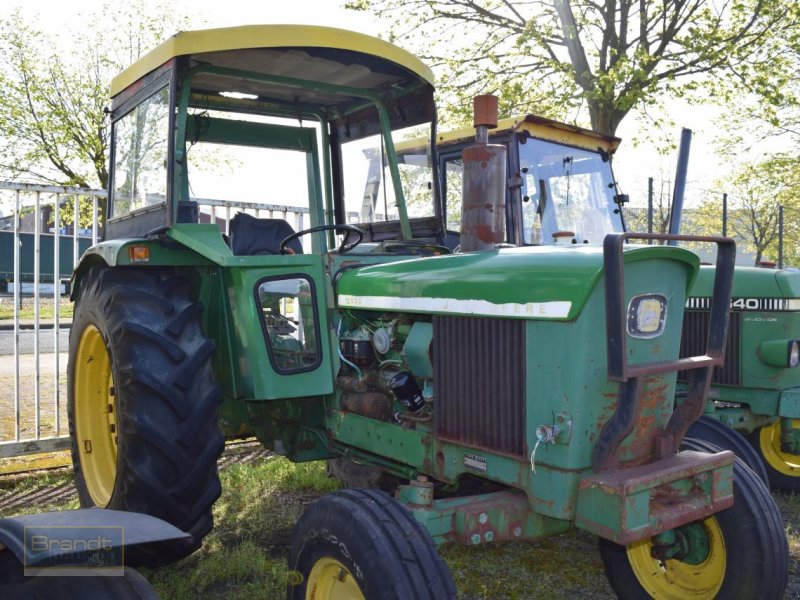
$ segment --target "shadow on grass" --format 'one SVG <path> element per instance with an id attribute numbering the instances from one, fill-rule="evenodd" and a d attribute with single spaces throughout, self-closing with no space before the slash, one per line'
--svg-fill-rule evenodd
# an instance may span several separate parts
<path id="1" fill-rule="evenodd" d="M 285 596 L 288 546 L 294 525 L 307 505 L 323 494 L 337 489 L 336 483 L 325 475 L 324 462 L 295 464 L 284 459 L 271 456 L 256 464 L 233 466 L 221 473 L 222 495 L 214 507 L 215 528 L 205 540 L 201 550 L 174 565 L 156 570 L 142 570 L 163 599 L 181 600 L 202 597 L 276 600 Z"/>

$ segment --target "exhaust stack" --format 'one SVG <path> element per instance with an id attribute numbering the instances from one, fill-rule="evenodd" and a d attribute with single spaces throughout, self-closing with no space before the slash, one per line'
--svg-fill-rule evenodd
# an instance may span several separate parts
<path id="1" fill-rule="evenodd" d="M 463 172 L 461 233 L 460 247 L 463 252 L 494 249 L 496 244 L 503 243 L 505 236 L 506 147 L 502 145 L 488 144 L 488 130 L 497 127 L 498 101 L 497 96 L 489 95 L 474 97 L 474 125 L 476 129 L 476 145 L 464 149 L 462 156 Z"/>

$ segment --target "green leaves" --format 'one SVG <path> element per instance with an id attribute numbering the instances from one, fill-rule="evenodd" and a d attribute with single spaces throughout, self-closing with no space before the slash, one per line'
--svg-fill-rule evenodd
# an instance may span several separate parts
<path id="1" fill-rule="evenodd" d="M 59 39 L 72 41 L 68 49 L 61 47 L 51 38 L 31 25 L 17 12 L 0 20 L 0 102 L 0 177 L 25 179 L 32 182 L 87 187 L 108 187 L 109 118 L 105 112 L 109 104 L 108 91 L 111 78 L 147 51 L 186 25 L 186 21 L 172 16 L 175 11 L 164 2 L 161 6 L 144 5 L 142 0 L 128 3 L 106 5 L 89 20 L 100 25 L 97 29 L 84 29 L 78 32 L 62 31 Z M 102 24 L 112 28 L 102 31 Z"/>
<path id="2" fill-rule="evenodd" d="M 728 234 L 736 238 L 739 252 L 751 255 L 755 265 L 761 260 L 777 260 L 779 237 L 779 206 L 784 208 L 784 260 L 787 265 L 800 265 L 800 250 L 796 242 L 800 237 L 800 160 L 793 155 L 777 154 L 758 161 L 739 165 L 731 179 L 724 184 L 724 189 L 728 191 Z M 707 198 L 692 215 L 693 223 L 704 233 L 716 235 L 721 232 L 721 198 L 717 195 Z"/>
<path id="3" fill-rule="evenodd" d="M 536 0 L 521 2 L 489 0 L 350 0 L 348 8 L 370 10 L 390 23 L 391 37 L 432 64 L 440 79 L 440 99 L 454 111 L 456 121 L 463 122 L 467 104 L 473 95 L 492 91 L 500 94 L 506 107 L 525 107 L 521 112 L 535 111 L 564 120 L 588 119 L 596 131 L 614 135 L 619 123 L 633 110 L 672 95 L 702 101 L 711 96 L 733 99 L 742 85 L 773 94 L 772 101 L 777 101 L 788 81 L 782 69 L 775 69 L 779 49 L 797 38 L 800 19 L 786 18 L 798 10 L 778 0 L 740 0 L 726 5 L 704 0 L 662 2 L 619 0 L 597 3 L 590 0 Z"/>

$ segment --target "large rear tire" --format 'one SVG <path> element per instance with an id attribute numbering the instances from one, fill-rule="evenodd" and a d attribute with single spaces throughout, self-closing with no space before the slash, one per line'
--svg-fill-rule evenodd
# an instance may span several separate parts
<path id="1" fill-rule="evenodd" d="M 770 425 L 761 427 L 755 430 L 748 438 L 755 450 L 763 460 L 772 487 L 793 493 L 800 493 L 800 456 L 782 451 L 781 440 L 780 420 Z M 795 420 L 795 427 L 800 426 L 800 420 Z"/>
<path id="2" fill-rule="evenodd" d="M 708 416 L 702 416 L 691 425 L 686 435 L 689 437 L 706 441 L 722 449 L 731 451 L 738 457 L 768 486 L 770 484 L 767 471 L 761 457 L 754 449 L 750 442 L 740 433 L 722 423 L 718 420 Z"/>
<path id="3" fill-rule="evenodd" d="M 738 598 L 777 600 L 783 598 L 788 578 L 788 547 L 779 510 L 765 485 L 738 457 L 734 464 L 734 506 L 694 524 L 694 535 L 703 534 L 708 545 L 707 557 L 692 564 L 674 559 L 661 561 L 650 556 L 651 539 L 624 546 L 600 539 L 599 548 L 609 582 L 618 597 L 624 600 L 656 598 L 663 600 Z M 703 441 L 685 438 L 683 448 L 700 451 L 716 451 L 713 445 Z"/>
<path id="4" fill-rule="evenodd" d="M 126 556 L 126 563 L 154 565 L 172 563 L 197 549 L 212 526 L 211 507 L 221 492 L 216 462 L 225 444 L 217 422 L 221 391 L 214 381 L 211 359 L 215 344 L 201 333 L 200 322 L 203 306 L 192 298 L 189 283 L 169 269 L 93 266 L 81 281 L 70 334 L 68 376 L 68 411 L 73 467 L 79 497 L 82 507 L 102 507 L 149 514 L 165 520 L 192 535 L 192 542 L 169 542 L 130 551 Z"/>
<path id="5" fill-rule="evenodd" d="M 446 600 L 455 598 L 455 588 L 448 568 L 437 552 L 432 538 L 404 506 L 383 492 L 372 490 L 345 490 L 322 497 L 308 508 L 297 523 L 290 546 L 289 565 L 291 570 L 287 592 L 288 600 L 333 600 L 339 598 L 381 600 Z"/>

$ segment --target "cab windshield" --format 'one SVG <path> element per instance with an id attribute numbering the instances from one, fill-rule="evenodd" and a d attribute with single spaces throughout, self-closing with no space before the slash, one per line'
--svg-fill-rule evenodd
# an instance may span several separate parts
<path id="1" fill-rule="evenodd" d="M 530 138 L 519 146 L 520 166 L 523 177 L 523 240 L 525 244 L 552 244 L 561 240 L 573 243 L 600 244 L 608 233 L 624 231 L 618 205 L 614 201 L 615 187 L 608 155 Z"/>
<path id="2" fill-rule="evenodd" d="M 345 210 L 347 223 L 371 223 L 383 221 L 398 221 L 400 217 L 397 198 L 393 184 L 385 145 L 380 135 L 375 135 L 343 144 L 342 153 Z M 397 161 L 404 198 L 409 218 L 431 217 L 435 216 L 433 189 L 433 171 L 429 145 L 414 143 L 412 148 L 404 148 L 410 144 L 409 140 L 417 141 L 421 136 L 429 137 L 431 130 L 430 123 L 418 126 L 392 131 L 392 137 L 398 156 Z"/>

